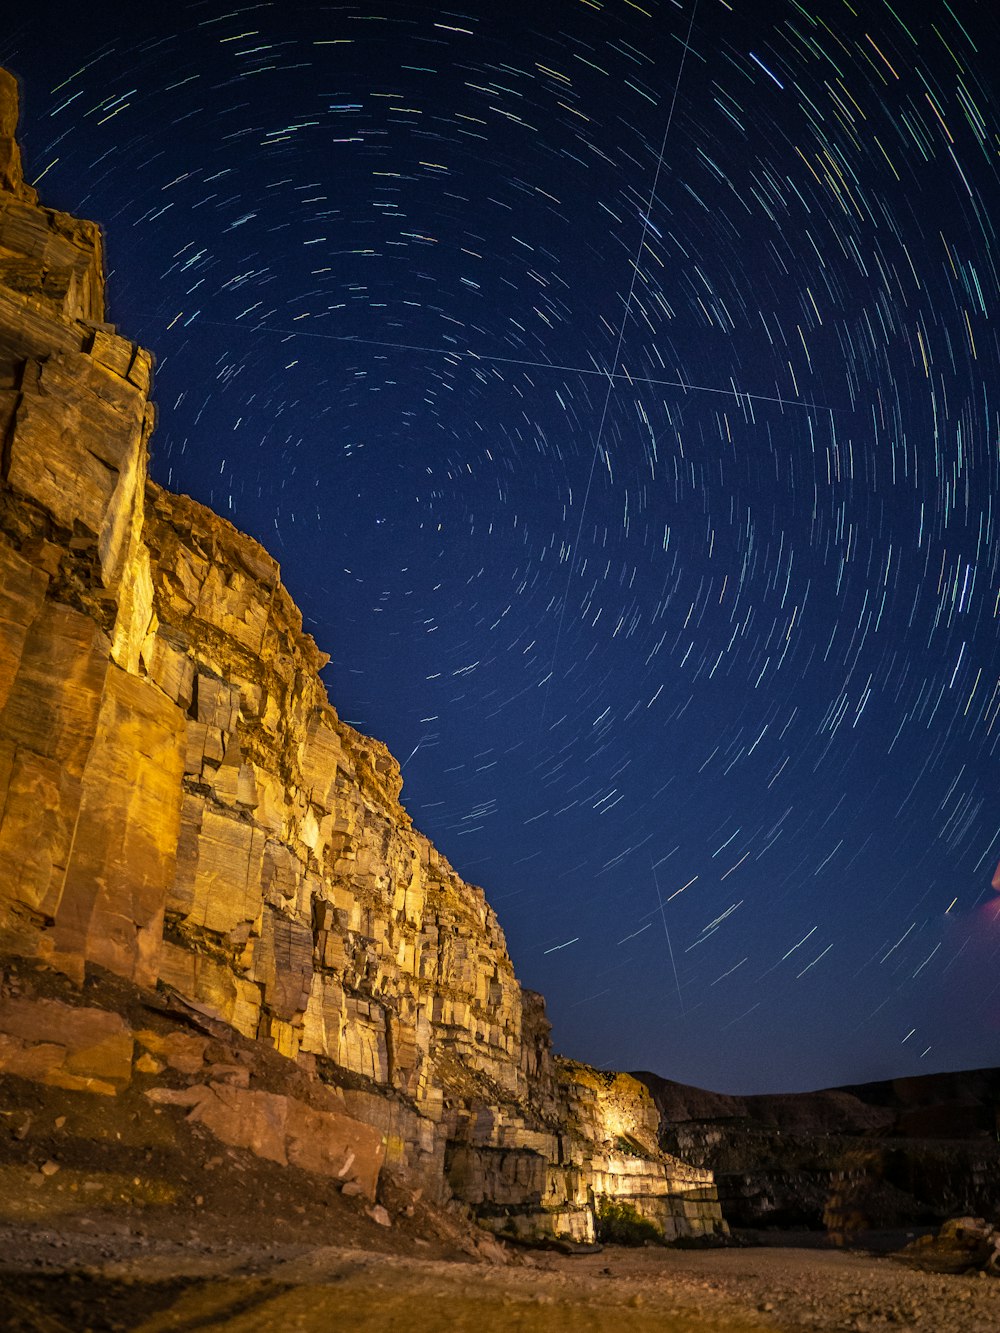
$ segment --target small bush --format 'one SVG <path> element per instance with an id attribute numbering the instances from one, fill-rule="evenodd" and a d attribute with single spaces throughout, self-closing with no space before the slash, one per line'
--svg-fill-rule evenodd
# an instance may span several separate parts
<path id="1" fill-rule="evenodd" d="M 626 1201 L 603 1198 L 598 1205 L 595 1216 L 597 1240 L 602 1243 L 630 1246 L 642 1246 L 648 1243 L 663 1244 L 663 1236 L 654 1224 L 640 1215 L 636 1208 Z"/>

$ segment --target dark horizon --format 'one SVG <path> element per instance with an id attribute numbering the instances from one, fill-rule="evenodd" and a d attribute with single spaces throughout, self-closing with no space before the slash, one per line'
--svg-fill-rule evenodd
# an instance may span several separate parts
<path id="1" fill-rule="evenodd" d="M 844 1092 L 856 1095 L 863 1091 L 883 1086 L 888 1088 L 902 1080 L 924 1080 L 934 1082 L 951 1078 L 965 1079 L 977 1076 L 995 1076 L 1000 1074 L 1000 1065 L 921 1070 L 911 1074 L 898 1074 L 879 1079 L 855 1081 L 834 1085 L 787 1089 L 770 1088 L 752 1092 L 722 1092 L 718 1089 L 685 1083 L 651 1069 L 635 1067 L 627 1071 L 631 1076 L 643 1081 L 648 1077 L 698 1092 L 741 1099 L 779 1097 L 809 1097 L 825 1093 Z"/>
<path id="2" fill-rule="evenodd" d="M 154 479 L 204 502 L 266 545 L 330 665 L 323 674 L 341 717 L 385 741 L 404 767 L 403 800 L 415 822 L 499 913 L 519 979 L 545 995 L 557 1051 L 599 1066 L 653 1070 L 672 1081 L 735 1094 L 807 1090 L 1000 1065 L 1000 898 L 990 884 L 1000 857 L 996 780 L 1000 706 L 1000 550 L 992 501 L 1000 479 L 997 310 L 998 33 L 983 5 L 925 0 L 900 16 L 881 2 L 859 17 L 840 0 L 750 2 L 738 15 L 722 0 L 489 7 L 192 4 L 171 13 L 140 12 L 121 36 L 110 4 L 73 15 L 43 0 L 0 43 L 0 61 L 21 79 L 24 165 L 43 202 L 103 224 L 110 272 L 108 317 L 157 356 Z"/>

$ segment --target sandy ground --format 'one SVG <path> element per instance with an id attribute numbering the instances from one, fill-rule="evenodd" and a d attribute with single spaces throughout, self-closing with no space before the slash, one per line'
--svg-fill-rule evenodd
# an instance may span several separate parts
<path id="1" fill-rule="evenodd" d="M 273 1242 L 263 1248 L 233 1240 L 159 1240 L 136 1234 L 110 1218 L 106 1227 L 94 1222 L 80 1234 L 33 1226 L 0 1227 L 0 1328 L 53 1333 L 64 1330 L 230 1330 L 241 1333 L 295 1330 L 407 1333 L 491 1333 L 494 1329 L 537 1333 L 739 1333 L 800 1330 L 918 1330 L 925 1333 L 996 1333 L 1000 1326 L 1000 1283 L 987 1277 L 943 1276 L 913 1271 L 888 1258 L 857 1252 L 778 1247 L 715 1250 L 617 1249 L 581 1256 L 512 1253 L 498 1264 L 310 1244 Z"/>
<path id="2" fill-rule="evenodd" d="M 508 1250 L 494 1242 L 457 1206 L 435 1208 L 383 1175 L 377 1209 L 365 1198 L 343 1196 L 338 1183 L 223 1146 L 177 1108 L 154 1105 L 137 1082 L 113 1098 L 66 1090 L 0 1077 L 0 1329 L 20 1333 L 84 1333 L 88 1330 L 196 1331 L 344 1333 L 629 1333 L 721 1333 L 894 1330 L 927 1333 L 1000 1333 L 1000 1281 L 994 1278 L 931 1275 L 866 1252 L 815 1248 L 818 1236 L 783 1237 L 785 1243 L 709 1250 L 616 1249 L 576 1256 Z M 132 1026 L 168 1021 L 141 1000 L 89 988 L 86 998 L 120 1008 L 133 1002 Z M 58 983 L 34 973 L 19 986 Z"/>

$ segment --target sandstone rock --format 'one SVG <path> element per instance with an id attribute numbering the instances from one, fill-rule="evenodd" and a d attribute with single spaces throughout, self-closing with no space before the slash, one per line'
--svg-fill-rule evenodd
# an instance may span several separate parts
<path id="1" fill-rule="evenodd" d="M 132 1033 L 119 1015 L 102 1010 L 72 1007 L 57 1001 L 26 998 L 0 1000 L 0 1071 L 55 1087 L 113 1095 L 130 1082 L 133 1047 Z"/>
<path id="2" fill-rule="evenodd" d="M 307 634 L 272 556 L 209 509 L 148 481 L 152 357 L 104 324 L 102 248 L 98 227 L 41 207 L 22 179 L 16 144 L 16 84 L 0 74 L 0 522 L 0 948 L 46 959 L 79 982 L 94 965 L 143 986 L 170 987 L 209 1026 L 220 1023 L 288 1059 L 287 1078 L 346 1085 L 341 1108 L 253 1087 L 248 1071 L 220 1056 L 206 1072 L 205 1046 L 142 1033 L 138 1071 L 147 1077 L 160 1064 L 201 1083 L 190 1089 L 159 1089 L 225 1141 L 342 1181 L 346 1159 L 370 1199 L 383 1157 L 435 1200 L 444 1196 L 447 1145 L 454 1186 L 486 1213 L 503 1208 L 520 1228 L 592 1237 L 594 1197 L 635 1195 L 660 1226 L 695 1234 L 722 1223 L 701 1172 L 659 1152 L 651 1103 L 633 1080 L 554 1066 L 542 1001 L 519 987 L 496 914 L 414 827 L 401 803 L 401 768 L 385 746 L 340 721 L 319 674 L 328 659 Z M 127 1081 L 131 1036 L 85 1071 L 60 1043 L 4 1033 L 4 1060 L 25 1076 L 76 1079 L 107 1092 Z"/>
<path id="3" fill-rule="evenodd" d="M 93 224 L 38 206 L 36 190 L 24 182 L 16 133 L 18 118 L 18 94 L 16 81 L 7 70 L 0 70 L 0 202 L 0 285 L 19 295 L 25 294 L 69 319 L 103 320 L 104 271 L 99 229 Z"/>
<path id="4" fill-rule="evenodd" d="M 107 586 L 121 571 L 121 561 L 138 485 L 145 479 L 145 459 L 139 450 L 146 422 L 146 400 L 140 390 L 82 352 L 56 354 L 43 362 L 29 363 L 23 375 L 21 396 L 8 436 L 7 485 L 44 508 L 59 527 L 72 532 L 76 524 L 97 541 L 103 580 Z"/>
<path id="5" fill-rule="evenodd" d="M 18 195 L 28 193 L 23 181 L 19 147 L 16 140 L 18 117 L 18 91 L 16 81 L 8 71 L 0 68 L 0 190 L 6 190 Z"/>
<path id="6" fill-rule="evenodd" d="M 256 1036 L 260 1021 L 261 1001 L 259 988 L 236 974 L 230 966 L 211 954 L 180 946 L 165 939 L 159 962 L 160 981 L 175 990 L 198 1009 L 246 1036 Z"/>
<path id="7" fill-rule="evenodd" d="M 980 1217 L 961 1217 L 947 1220 L 936 1235 L 927 1235 L 920 1237 L 893 1256 L 911 1266 L 938 1273 L 966 1273 L 978 1271 L 980 1275 L 1000 1276 L 1000 1230 Z"/>
<path id="8" fill-rule="evenodd" d="M 47 570 L 34 566 L 11 547 L 0 544 L 0 710 L 4 709 L 23 654 L 26 636 L 42 607 L 49 581 Z"/>
<path id="9" fill-rule="evenodd" d="M 629 1074 L 595 1070 L 578 1062 L 558 1059 L 557 1070 L 571 1120 L 581 1136 L 597 1143 L 613 1143 L 627 1151 L 654 1157 L 659 1151 L 658 1141 L 659 1117 L 650 1092 L 644 1084 Z"/>
<path id="10" fill-rule="evenodd" d="M 364 1196 L 374 1201 L 378 1174 L 385 1154 L 381 1136 L 374 1129 L 335 1110 L 317 1110 L 296 1098 L 210 1082 L 183 1089 L 153 1088 L 145 1094 L 156 1103 L 191 1107 L 188 1119 L 203 1124 L 221 1141 L 233 1147 L 245 1148 L 263 1158 L 341 1180 L 345 1168 Z"/>
<path id="11" fill-rule="evenodd" d="M 162 1058 L 162 1064 L 186 1075 L 196 1075 L 204 1068 L 209 1037 L 179 1032 L 171 1032 L 164 1035 L 144 1029 L 135 1032 L 135 1041 L 148 1052 Z"/>
<path id="12" fill-rule="evenodd" d="M 146 985 L 156 982 L 166 893 L 174 873 L 180 819 L 181 747 L 183 720 L 178 708 L 143 681 L 112 666 L 106 677 L 94 745 L 83 777 L 81 802 L 52 937 L 53 954 L 71 959 L 84 958 Z"/>

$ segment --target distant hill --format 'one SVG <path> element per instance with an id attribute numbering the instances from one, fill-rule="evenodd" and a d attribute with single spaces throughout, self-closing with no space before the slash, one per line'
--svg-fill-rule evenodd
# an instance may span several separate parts
<path id="1" fill-rule="evenodd" d="M 649 1088 L 660 1115 L 660 1143 L 667 1151 L 715 1172 L 723 1211 L 731 1227 L 823 1227 L 835 1233 L 935 1223 L 962 1212 L 996 1218 L 1000 1203 L 1000 1068 L 942 1073 L 867 1083 L 810 1092 L 735 1096 L 684 1085 L 643 1070 L 634 1075 Z"/>

